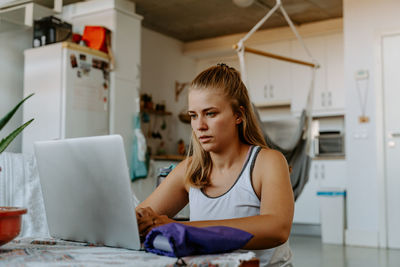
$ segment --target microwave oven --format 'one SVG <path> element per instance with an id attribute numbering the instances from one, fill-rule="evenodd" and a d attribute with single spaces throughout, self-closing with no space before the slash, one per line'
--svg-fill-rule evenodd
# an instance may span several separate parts
<path id="1" fill-rule="evenodd" d="M 345 154 L 344 139 L 344 135 L 339 131 L 329 131 L 325 132 L 319 132 L 319 135 L 315 136 L 314 139 L 314 152 L 315 156 L 344 156 Z"/>

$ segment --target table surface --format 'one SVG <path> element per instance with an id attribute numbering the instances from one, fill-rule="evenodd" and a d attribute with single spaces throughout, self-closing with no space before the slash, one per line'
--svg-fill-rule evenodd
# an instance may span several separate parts
<path id="1" fill-rule="evenodd" d="M 255 257 L 255 253 L 248 251 L 240 251 L 222 254 L 206 255 L 185 257 L 180 259 L 157 255 L 143 251 L 136 251 L 125 249 L 107 247 L 95 246 L 84 243 L 72 242 L 54 239 L 50 239 L 21 238 L 12 241 L 0 247 L 0 266 L 102 266 L 111 265 L 130 266 L 148 266 L 222 266 L 226 267 L 241 266 L 258 266 L 258 261 Z"/>

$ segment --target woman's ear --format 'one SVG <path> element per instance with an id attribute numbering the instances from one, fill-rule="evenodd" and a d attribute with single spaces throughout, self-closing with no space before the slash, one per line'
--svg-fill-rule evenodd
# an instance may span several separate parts
<path id="1" fill-rule="evenodd" d="M 244 111 L 244 107 L 242 106 L 239 107 L 240 110 L 241 111 L 236 114 L 236 124 L 239 124 L 243 122 Z"/>

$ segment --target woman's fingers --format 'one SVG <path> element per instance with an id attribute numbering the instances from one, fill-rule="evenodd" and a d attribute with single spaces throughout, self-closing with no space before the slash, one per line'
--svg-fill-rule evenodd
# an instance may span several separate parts
<path id="1" fill-rule="evenodd" d="M 158 215 L 149 207 L 145 207 L 147 208 L 140 208 L 136 210 L 139 231 L 141 235 L 145 235 L 155 226 L 154 222 Z"/>
<path id="2" fill-rule="evenodd" d="M 139 216 L 137 217 L 152 216 L 157 215 L 150 207 L 146 207 L 144 208 L 140 208 L 136 209 L 136 214 Z"/>
<path id="3" fill-rule="evenodd" d="M 147 208 L 140 208 L 136 210 L 138 225 L 140 234 L 143 236 L 147 235 L 154 227 L 160 226 L 169 223 L 174 222 L 173 220 L 169 218 L 165 215 L 159 215 L 155 212 L 149 207 L 145 207 Z"/>

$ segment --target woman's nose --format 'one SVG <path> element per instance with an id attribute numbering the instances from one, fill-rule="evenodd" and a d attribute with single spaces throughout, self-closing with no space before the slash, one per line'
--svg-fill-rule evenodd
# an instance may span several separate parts
<path id="1" fill-rule="evenodd" d="M 208 128 L 207 125 L 205 118 L 206 117 L 201 116 L 200 115 L 196 121 L 195 129 L 198 130 L 206 130 Z"/>

